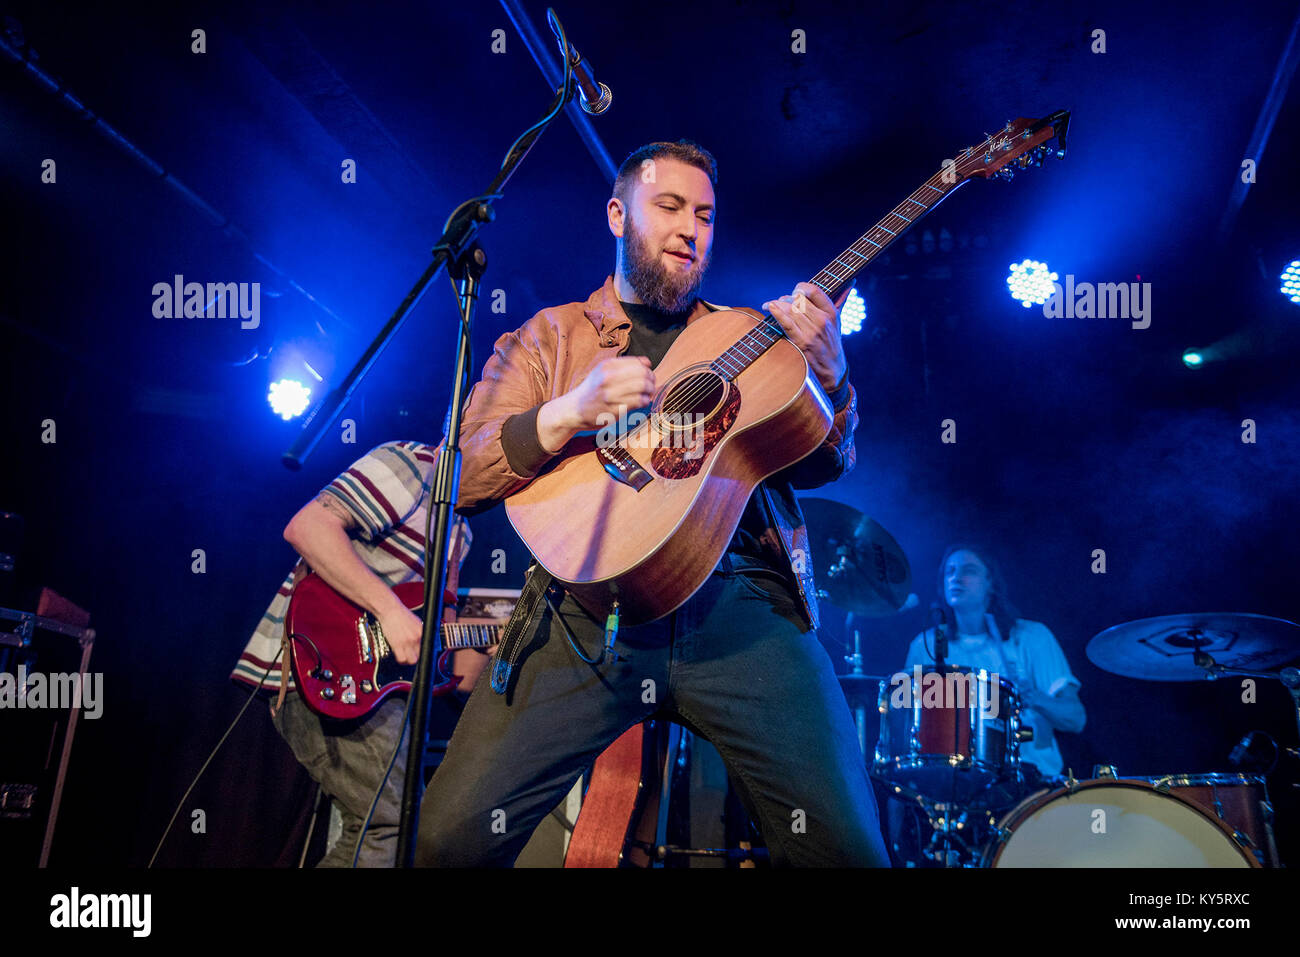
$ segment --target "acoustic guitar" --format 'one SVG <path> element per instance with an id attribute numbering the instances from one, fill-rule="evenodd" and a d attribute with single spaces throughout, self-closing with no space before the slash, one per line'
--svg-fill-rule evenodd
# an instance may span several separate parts
<path id="1" fill-rule="evenodd" d="M 751 494 L 763 479 L 799 461 L 823 444 L 833 421 L 832 405 L 798 349 L 769 314 L 759 319 L 737 310 L 720 310 L 685 327 L 654 371 L 660 386 L 646 414 L 621 434 L 575 437 L 528 486 L 506 499 L 508 519 L 540 564 L 592 613 L 603 617 L 615 609 L 627 625 L 650 621 L 677 609 L 702 585 L 722 557 Z M 1015 168 L 1041 164 L 1050 140 L 1057 138 L 1056 154 L 1063 155 L 1069 114 L 1063 111 L 1040 120 L 1020 119 L 945 162 L 936 173 L 810 280 L 834 300 L 881 251 L 960 186 L 974 178 L 1011 177 Z"/>

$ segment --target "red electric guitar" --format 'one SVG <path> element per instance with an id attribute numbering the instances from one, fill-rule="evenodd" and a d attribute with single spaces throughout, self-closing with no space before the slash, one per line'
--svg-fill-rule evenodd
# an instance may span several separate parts
<path id="1" fill-rule="evenodd" d="M 337 592 L 315 573 L 309 573 L 294 586 L 284 624 L 291 639 L 291 659 L 295 681 L 305 703 L 320 715 L 337 719 L 355 719 L 367 715 L 392 693 L 409 691 L 416 666 L 398 664 L 375 617 Z M 519 590 L 463 588 L 459 600 L 449 592 L 444 598 L 445 608 L 457 610 L 456 621 L 441 623 L 442 648 L 437 661 L 438 678 L 432 693 L 436 695 L 450 693 L 462 682 L 462 676 L 454 673 L 453 656 L 460 649 L 484 649 L 496 643 L 519 595 Z M 409 609 L 419 614 L 424 600 L 424 582 L 417 581 L 394 586 L 393 591 Z"/>

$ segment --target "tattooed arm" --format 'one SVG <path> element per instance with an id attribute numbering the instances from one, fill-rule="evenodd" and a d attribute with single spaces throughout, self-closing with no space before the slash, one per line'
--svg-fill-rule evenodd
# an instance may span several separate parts
<path id="1" fill-rule="evenodd" d="M 302 508 L 291 520 L 284 530 L 284 537 L 323 580 L 344 596 L 377 616 L 398 661 L 404 664 L 414 663 L 417 659 L 422 629 L 422 621 L 401 603 L 393 592 L 362 560 L 353 548 L 349 533 L 358 528 L 356 519 L 335 495 L 323 491 L 315 500 Z"/>

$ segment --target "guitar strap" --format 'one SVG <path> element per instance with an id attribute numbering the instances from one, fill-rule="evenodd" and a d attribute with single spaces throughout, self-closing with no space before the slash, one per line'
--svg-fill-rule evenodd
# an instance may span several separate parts
<path id="1" fill-rule="evenodd" d="M 492 690 L 498 694 L 504 694 L 520 653 L 535 632 L 543 610 L 546 606 L 545 598 L 554 578 L 535 560 L 528 570 L 524 586 L 510 618 L 503 629 L 500 641 L 493 662 L 490 682 Z"/>
<path id="2" fill-rule="evenodd" d="M 291 640 L 286 627 L 282 627 L 282 636 L 280 671 L 280 686 L 275 703 L 271 707 L 272 716 L 276 714 L 283 705 L 288 689 L 289 677 L 292 673 L 291 657 Z M 294 569 L 291 585 L 291 591 L 310 571 L 305 561 L 299 560 Z"/>

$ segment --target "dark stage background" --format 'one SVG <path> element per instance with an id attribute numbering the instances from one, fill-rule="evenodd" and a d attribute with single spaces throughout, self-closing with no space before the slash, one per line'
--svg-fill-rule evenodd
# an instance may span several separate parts
<path id="1" fill-rule="evenodd" d="M 1250 154 L 1297 11 L 1295 2 L 994 4 L 704 3 L 672 7 L 557 2 L 572 39 L 615 92 L 614 109 L 592 123 L 616 163 L 643 141 L 694 137 L 720 161 L 716 256 L 704 292 L 712 301 L 755 306 L 805 280 L 960 149 L 1014 117 L 1073 110 L 1069 156 L 1015 179 L 966 187 L 864 274 L 865 328 L 845 341 L 861 414 L 855 472 L 816 494 L 854 505 L 888 528 L 907 551 L 924 607 L 945 545 L 974 538 L 1000 555 L 1017 605 L 1055 632 L 1081 681 L 1089 725 L 1062 745 L 1078 777 L 1102 761 L 1127 774 L 1228 771 L 1227 753 L 1246 730 L 1262 729 L 1294 748 L 1297 730 L 1282 688 L 1261 683 L 1256 704 L 1242 704 L 1239 684 L 1150 684 L 1106 674 L 1084 657 L 1088 638 L 1120 621 L 1185 611 L 1239 611 L 1300 618 L 1297 476 L 1300 472 L 1300 308 L 1278 295 L 1277 274 L 1300 253 L 1297 97 L 1284 86 L 1265 152 Z M 502 6 L 490 3 L 233 3 L 183 10 L 0 2 L 6 39 L 159 167 L 150 172 L 11 59 L 0 59 L 0 174 L 7 252 L 0 262 L 0 355 L 7 462 L 0 476 L 0 507 L 25 517 L 25 537 L 6 604 L 30 608 L 43 584 L 90 610 L 99 636 L 91 668 L 105 673 L 104 715 L 78 731 L 53 862 L 143 866 L 181 793 L 245 697 L 226 677 L 293 558 L 280 532 L 297 507 L 366 449 L 391 438 L 435 439 L 447 402 L 456 316 L 446 280 L 437 282 L 344 414 L 356 422 L 353 445 L 335 427 L 298 475 L 278 463 L 299 427 L 270 413 L 268 383 L 311 367 L 324 378 L 313 397 L 340 379 L 421 270 L 448 211 L 487 184 L 512 139 L 538 116 L 552 94 Z M 506 312 L 479 311 L 475 371 L 495 340 L 545 305 L 585 298 L 613 266 L 603 207 L 610 185 L 566 117 L 534 148 L 483 237 L 491 261 L 484 287 L 505 292 Z M 307 784 L 259 706 L 251 710 L 190 800 L 160 859 L 165 865 L 240 866 L 282 864 Z M 1007 296 L 1007 264 L 1029 257 L 1086 282 L 1151 282 L 1150 328 L 1119 319 L 1048 319 Z M 262 282 L 261 321 L 154 319 L 152 286 L 179 273 L 195 281 Z M 526 557 L 499 508 L 478 518 L 463 584 L 517 586 Z M 894 671 L 923 621 L 919 609 L 865 627 L 867 671 Z M 1293 760 L 1271 778 L 1284 853 L 1297 847 Z M 1192 345 L 1222 358 L 1192 372 L 1179 358 Z M 1257 179 L 1234 204 L 1244 159 L 1255 159 Z M 838 660 L 842 629 L 828 608 L 825 641 Z M 162 180 L 165 171 L 210 207 L 206 214 Z M 941 443 L 941 420 L 957 421 L 957 444 Z M 545 34 L 544 4 L 522 4 Z M 191 52 L 193 29 L 206 30 L 206 53 Z M 1106 550 L 1106 574 L 1092 573 L 1094 548 Z M 495 548 L 508 553 L 504 576 L 490 568 Z M 205 810 L 206 832 L 191 833 L 192 810 Z M 56 160 L 56 182 L 42 183 L 43 160 Z M 356 160 L 356 183 L 341 181 L 344 160 Z M 1242 443 L 1243 419 L 1255 421 L 1256 442 Z M 806 53 L 791 51 L 794 30 L 805 30 Z"/>

